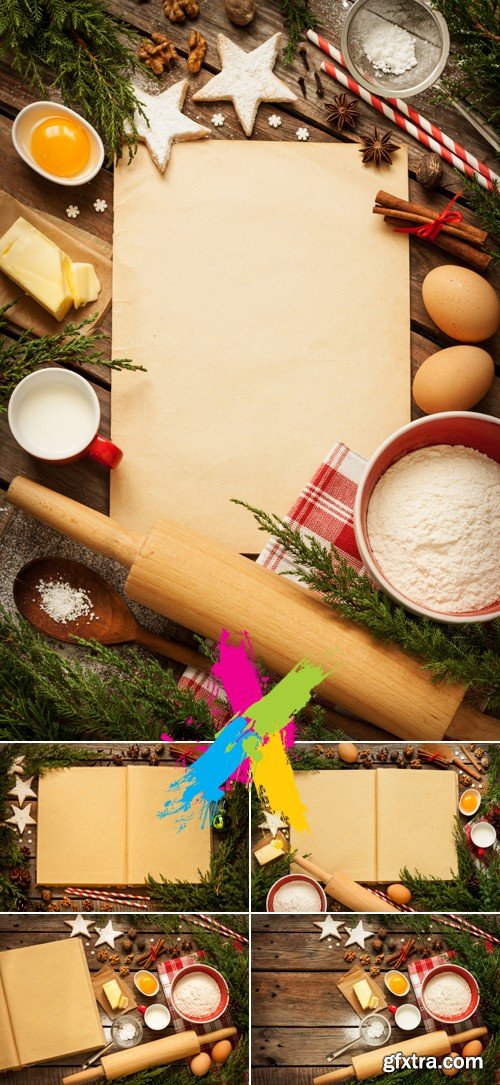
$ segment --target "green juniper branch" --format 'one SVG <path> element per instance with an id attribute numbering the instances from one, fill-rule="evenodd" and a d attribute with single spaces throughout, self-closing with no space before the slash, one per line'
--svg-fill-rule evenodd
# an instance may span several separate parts
<path id="1" fill-rule="evenodd" d="M 452 626 L 413 616 L 378 590 L 366 575 L 360 575 L 334 546 L 323 545 L 313 537 L 305 537 L 285 520 L 275 515 L 268 514 L 242 501 L 236 500 L 237 504 L 252 512 L 260 529 L 278 539 L 293 560 L 293 571 L 302 583 L 321 594 L 326 605 L 342 617 L 365 627 L 376 640 L 395 645 L 420 660 L 435 682 L 461 683 L 474 689 L 485 699 L 487 708 L 500 709 L 500 621 Z"/>
<path id="2" fill-rule="evenodd" d="M 288 34 L 288 40 L 283 53 L 284 63 L 288 65 L 292 63 L 299 43 L 307 29 L 314 29 L 317 25 L 317 20 L 313 13 L 308 0 L 279 0 L 280 10 L 284 20 L 286 30 Z"/>

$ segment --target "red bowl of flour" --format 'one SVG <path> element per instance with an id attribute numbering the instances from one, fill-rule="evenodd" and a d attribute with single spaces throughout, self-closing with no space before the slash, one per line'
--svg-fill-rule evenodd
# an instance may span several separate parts
<path id="1" fill-rule="evenodd" d="M 493 417 L 472 412 L 444 412 L 418 419 L 396 431 L 378 448 L 367 464 L 357 491 L 354 510 L 354 525 L 357 545 L 363 562 L 373 579 L 397 603 L 419 615 L 429 617 L 442 622 L 463 623 L 491 620 L 500 615 L 500 598 L 482 609 L 462 612 L 433 609 L 406 596 L 387 579 L 374 554 L 367 527 L 368 509 L 375 488 L 386 471 L 395 463 L 412 452 L 436 445 L 459 445 L 479 451 L 500 465 L 500 421 Z"/>
<path id="2" fill-rule="evenodd" d="M 193 1024 L 205 1024 L 216 1020 L 227 1011 L 229 1000 L 229 992 L 227 984 L 223 976 L 214 968 L 208 965 L 195 963 L 186 966 L 178 971 L 172 980 L 170 998 L 177 1013 L 185 1020 Z"/>
<path id="3" fill-rule="evenodd" d="M 426 1010 L 434 1019 L 444 1024 L 457 1024 L 467 1020 L 476 1012 L 480 1001 L 479 988 L 473 975 L 466 969 L 458 965 L 445 963 L 437 966 L 426 974 L 422 984 L 421 997 Z M 446 1009 L 446 999 L 453 998 L 452 987 L 458 981 L 462 990 L 465 991 L 465 984 L 469 990 L 465 993 L 464 1000 L 468 997 L 467 1004 L 458 1012 L 454 1013 Z M 436 989 L 437 982 L 441 987 L 442 994 L 438 996 Z M 437 1009 L 435 1000 L 441 1001 L 441 1009 Z M 434 996 L 431 994 L 434 988 Z"/>

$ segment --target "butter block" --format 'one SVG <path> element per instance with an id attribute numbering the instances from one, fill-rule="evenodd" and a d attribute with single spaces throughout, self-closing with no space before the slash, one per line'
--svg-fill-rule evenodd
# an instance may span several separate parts
<path id="1" fill-rule="evenodd" d="M 23 218 L 19 217 L 0 239 L 0 269 L 53 316 L 59 321 L 65 316 L 73 303 L 73 297 L 70 289 L 68 274 L 71 262 L 69 257 L 54 243 Z"/>
<path id="2" fill-rule="evenodd" d="M 123 1009 L 127 1008 L 129 1004 L 129 1000 L 126 996 L 122 995 L 121 995 L 118 1006 L 119 1009 Z"/>
<path id="3" fill-rule="evenodd" d="M 112 1010 L 120 1008 L 120 1002 L 123 996 L 119 985 L 116 979 L 114 979 L 103 983 L 103 991 L 109 1003 Z"/>
<path id="4" fill-rule="evenodd" d="M 93 265 L 89 263 L 70 262 L 68 273 L 68 281 L 75 309 L 77 309 L 97 299 L 101 289 L 101 286 Z"/>
<path id="5" fill-rule="evenodd" d="M 279 840 L 273 840 L 273 841 L 265 845 L 254 852 L 255 857 L 259 865 L 263 866 L 277 858 L 283 856 L 284 850 L 283 842 Z"/>
<path id="6" fill-rule="evenodd" d="M 370 1001 L 372 997 L 372 991 L 367 980 L 365 979 L 353 984 L 353 990 L 363 1010 L 370 1008 Z"/>
<path id="7" fill-rule="evenodd" d="M 379 1003 L 379 999 L 374 995 L 372 995 L 369 1002 L 369 1009 L 374 1010 L 378 1007 Z"/>

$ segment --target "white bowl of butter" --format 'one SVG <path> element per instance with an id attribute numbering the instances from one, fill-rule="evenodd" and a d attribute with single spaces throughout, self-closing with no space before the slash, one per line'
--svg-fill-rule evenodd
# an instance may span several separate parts
<path id="1" fill-rule="evenodd" d="M 30 104 L 22 109 L 15 119 L 12 129 L 12 139 L 17 152 L 26 164 L 41 176 L 57 184 L 72 187 L 86 183 L 92 180 L 102 167 L 104 159 L 104 148 L 101 138 L 95 130 L 82 116 L 63 105 L 49 101 L 38 101 Z M 47 168 L 38 161 L 33 152 L 33 139 L 35 131 L 52 119 L 55 124 L 66 122 L 71 131 L 79 135 L 80 143 L 89 151 L 86 161 L 70 175 L 62 175 Z"/>

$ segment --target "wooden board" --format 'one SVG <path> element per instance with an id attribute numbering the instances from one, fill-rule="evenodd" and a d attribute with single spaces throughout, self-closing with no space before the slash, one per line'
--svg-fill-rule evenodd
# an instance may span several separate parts
<path id="1" fill-rule="evenodd" d="M 77 310 L 72 306 L 64 319 L 59 322 L 34 300 L 26 295 L 7 275 L 0 271 L 0 307 L 18 298 L 9 310 L 9 318 L 17 327 L 29 330 L 38 335 L 53 335 L 59 333 L 70 323 L 79 323 L 82 319 L 93 318 L 82 331 L 85 335 L 101 322 L 111 303 L 112 268 L 110 247 L 107 253 L 102 250 L 102 244 L 96 244 L 90 234 L 67 223 L 63 229 L 52 217 L 41 211 L 36 210 L 14 198 L 7 192 L 0 190 L 0 238 L 18 218 L 22 217 L 61 248 L 74 262 L 85 262 L 93 264 L 101 286 L 99 298 Z"/>
<path id="2" fill-rule="evenodd" d="M 356 965 L 336 982 L 339 990 L 355 1011 L 361 1018 L 372 1012 L 379 1012 L 387 1007 L 387 1002 L 382 988 L 370 974 L 365 971 L 360 965 Z M 376 1010 L 363 1010 L 354 991 L 354 985 L 362 980 L 366 980 L 373 995 L 379 1000 Z"/>
<path id="3" fill-rule="evenodd" d="M 132 988 L 118 972 L 109 965 L 104 965 L 100 971 L 92 976 L 92 986 L 96 1000 L 111 1021 L 125 1013 L 128 1013 L 137 1008 L 137 1003 Z M 104 984 L 115 979 L 120 988 L 122 995 L 128 999 L 128 1005 L 123 1009 L 112 1009 L 104 991 Z"/>

